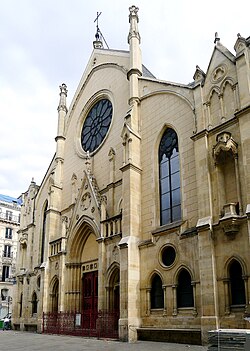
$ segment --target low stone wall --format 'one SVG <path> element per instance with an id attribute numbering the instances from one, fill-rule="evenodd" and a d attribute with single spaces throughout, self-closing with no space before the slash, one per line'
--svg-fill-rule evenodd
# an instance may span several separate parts
<path id="1" fill-rule="evenodd" d="M 137 330 L 138 340 L 151 341 L 169 342 L 176 343 L 190 344 L 197 345 L 201 345 L 201 330 L 197 329 L 167 329 L 147 328 L 138 328 Z"/>

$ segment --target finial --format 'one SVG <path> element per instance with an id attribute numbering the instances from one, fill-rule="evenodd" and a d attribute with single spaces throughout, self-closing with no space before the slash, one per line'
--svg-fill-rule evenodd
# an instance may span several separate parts
<path id="1" fill-rule="evenodd" d="M 241 34 L 239 32 L 237 35 L 238 38 L 241 38 Z"/>
<path id="2" fill-rule="evenodd" d="M 139 8 L 134 5 L 133 5 L 130 7 L 129 8 L 130 13 L 129 18 L 129 23 L 131 20 L 132 16 L 136 16 L 137 18 L 137 22 L 139 22 L 139 19 L 137 14 L 139 10 Z"/>
<path id="3" fill-rule="evenodd" d="M 134 6 L 129 7 L 130 14 L 129 15 L 130 30 L 128 36 L 128 43 L 129 43 L 131 38 L 134 37 L 138 39 L 140 44 L 140 36 L 138 28 L 138 24 L 139 20 L 138 14 L 139 8 L 133 5 Z"/>
<path id="4" fill-rule="evenodd" d="M 215 37 L 214 42 L 215 44 L 220 41 L 220 39 L 218 35 L 218 32 L 215 32 Z"/>
<path id="5" fill-rule="evenodd" d="M 102 12 L 97 12 L 97 16 L 95 20 L 94 19 L 94 24 L 96 21 L 96 28 L 95 41 L 93 41 L 93 44 L 94 48 L 103 48 L 103 44 L 101 34 L 100 36 L 100 31 L 98 22 L 99 16 L 100 16 Z"/>
<path id="6" fill-rule="evenodd" d="M 101 32 L 99 27 L 98 20 L 102 12 L 97 12 L 97 16 L 94 21 L 94 24 L 96 21 L 96 28 L 95 41 L 93 41 L 93 47 L 96 48 L 104 48 L 103 44 L 103 40 L 109 50 L 109 47 L 104 37 Z"/>
<path id="7" fill-rule="evenodd" d="M 59 102 L 58 111 L 61 109 L 65 110 L 67 112 L 66 102 L 67 92 L 68 92 L 67 87 L 65 83 L 61 83 L 63 84 L 60 87 L 59 85 L 60 91 L 60 98 Z"/>
<path id="8" fill-rule="evenodd" d="M 204 80 L 205 76 L 206 76 L 205 74 L 197 64 L 196 66 L 196 70 L 194 75 L 193 78 L 195 81 Z"/>
<path id="9" fill-rule="evenodd" d="M 60 86 L 59 85 L 60 91 L 60 96 L 63 92 L 67 97 L 67 91 L 68 93 L 67 87 L 65 83 L 61 83 L 63 84 Z"/>

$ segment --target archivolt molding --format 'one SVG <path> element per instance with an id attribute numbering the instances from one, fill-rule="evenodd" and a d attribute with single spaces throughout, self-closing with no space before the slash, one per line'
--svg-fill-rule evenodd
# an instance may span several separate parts
<path id="1" fill-rule="evenodd" d="M 120 71 L 127 77 L 127 68 L 126 70 L 124 66 L 121 66 L 116 63 L 102 63 L 104 64 L 97 65 L 93 67 L 85 79 L 85 80 L 82 84 L 80 89 L 77 94 L 72 104 L 68 113 L 68 123 L 71 118 L 72 112 L 74 111 L 75 107 L 79 100 L 86 86 L 92 77 L 94 73 L 102 69 L 107 68 L 112 68 L 116 69 Z"/>
<path id="2" fill-rule="evenodd" d="M 235 88 L 237 83 L 236 83 L 232 77 L 226 77 L 221 83 L 220 85 L 213 85 L 210 89 L 207 94 L 207 103 L 208 103 L 211 101 L 212 95 L 214 92 L 218 95 L 219 98 L 223 93 L 226 85 L 228 82 L 234 91 Z"/>
<path id="3" fill-rule="evenodd" d="M 118 262 L 113 262 L 109 267 L 106 273 L 106 286 L 107 286 L 111 285 L 109 284 L 112 277 L 115 271 L 118 270 L 120 273 L 120 266 Z"/>
<path id="4" fill-rule="evenodd" d="M 193 112 L 195 111 L 195 107 L 194 106 L 188 98 L 184 95 L 178 92 L 172 91 L 174 90 L 167 89 L 163 89 L 161 90 L 157 90 L 149 93 L 141 97 L 141 101 L 142 101 L 150 97 L 160 94 L 171 94 L 176 96 L 180 98 L 186 102 L 192 110 Z"/>
<path id="5" fill-rule="evenodd" d="M 236 85 L 236 83 L 233 78 L 229 77 L 225 77 L 227 78 L 221 83 L 221 88 L 220 86 L 221 93 L 225 91 L 224 90 L 226 86 L 227 82 L 231 87 L 233 91 L 234 90 Z"/>
<path id="6" fill-rule="evenodd" d="M 148 277 L 147 282 L 147 286 L 151 288 L 152 282 L 153 277 L 156 275 L 157 275 L 161 278 L 163 286 L 164 284 L 164 279 L 162 274 L 158 269 L 154 269 L 150 274 Z"/>
<path id="7" fill-rule="evenodd" d="M 70 232 L 68 241 L 67 246 L 67 252 L 69 256 L 72 253 L 76 257 L 78 257 L 81 253 L 85 244 L 85 243 L 88 238 L 90 234 L 94 234 L 96 238 L 100 238 L 100 233 L 99 229 L 97 225 L 93 219 L 89 217 L 84 215 L 85 216 L 82 216 L 71 230 Z"/>
<path id="8" fill-rule="evenodd" d="M 234 261 L 236 261 L 241 265 L 242 269 L 242 274 L 243 276 L 247 274 L 247 268 L 245 263 L 243 259 L 237 255 L 234 255 L 227 259 L 227 260 L 224 265 L 224 275 L 225 279 L 229 277 L 229 268 L 230 264 Z"/>
<path id="9" fill-rule="evenodd" d="M 190 273 L 191 278 L 191 282 L 195 280 L 194 277 L 194 275 L 192 271 L 189 267 L 185 265 L 182 265 L 178 267 L 174 274 L 173 279 L 173 285 L 177 284 L 178 282 L 178 277 L 181 271 L 184 270 L 188 271 L 189 275 Z"/>
<path id="10" fill-rule="evenodd" d="M 49 288 L 50 291 L 52 291 L 56 282 L 60 283 L 59 282 L 59 278 L 58 275 L 54 275 L 50 281 Z"/>

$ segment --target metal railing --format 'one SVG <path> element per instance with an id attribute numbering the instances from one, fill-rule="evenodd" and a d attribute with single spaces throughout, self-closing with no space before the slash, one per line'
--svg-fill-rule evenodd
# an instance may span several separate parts
<path id="1" fill-rule="evenodd" d="M 71 335 L 80 336 L 97 337 L 99 338 L 104 337 L 109 338 L 118 339 L 118 329 L 119 311 L 113 311 L 111 312 L 107 311 L 91 311 L 82 313 L 72 312 L 53 312 L 43 313 L 43 333 L 52 334 L 56 334 Z"/>
<path id="2" fill-rule="evenodd" d="M 3 213 L 1 211 L 0 215 L 0 219 L 4 220 L 8 222 L 17 223 L 19 224 L 20 222 L 20 216 L 12 215 L 13 214 Z"/>

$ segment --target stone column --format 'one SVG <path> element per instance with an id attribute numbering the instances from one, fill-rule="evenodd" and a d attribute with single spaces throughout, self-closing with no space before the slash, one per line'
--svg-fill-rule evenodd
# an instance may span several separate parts
<path id="1" fill-rule="evenodd" d="M 172 314 L 173 316 L 177 316 L 177 285 L 172 285 L 173 299 L 173 310 Z"/>
<path id="2" fill-rule="evenodd" d="M 202 340 L 207 341 L 208 335 L 208 331 L 212 329 L 218 329 L 219 327 L 218 315 L 219 311 L 218 306 L 218 298 L 217 279 L 214 249 L 214 243 L 212 238 L 211 227 L 211 217 L 206 217 L 208 218 L 199 219 L 197 224 L 198 236 L 199 261 L 200 273 L 201 306 L 201 324 Z"/>
<path id="3" fill-rule="evenodd" d="M 242 203 L 241 194 L 241 189 L 240 180 L 239 171 L 238 160 L 238 156 L 237 153 L 234 157 L 235 165 L 236 184 L 237 192 L 237 197 L 239 204 L 239 214 L 242 215 L 243 215 Z"/>
<path id="4" fill-rule="evenodd" d="M 229 295 L 229 279 L 227 278 L 225 279 L 223 279 L 224 287 L 225 304 L 225 315 L 229 315 L 230 313 Z"/>

